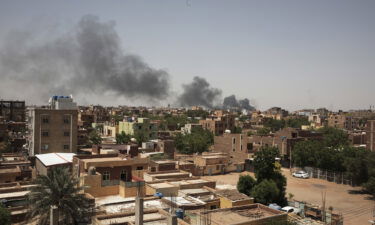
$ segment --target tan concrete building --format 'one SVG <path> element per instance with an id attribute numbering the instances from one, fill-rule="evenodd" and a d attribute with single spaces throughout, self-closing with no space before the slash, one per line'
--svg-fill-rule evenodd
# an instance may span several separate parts
<path id="1" fill-rule="evenodd" d="M 221 152 L 226 153 L 229 155 L 232 162 L 244 162 L 248 157 L 249 152 L 248 145 L 248 138 L 246 135 L 242 134 L 236 134 L 224 133 L 223 136 L 215 136 L 214 139 L 214 151 L 217 152 Z"/>
<path id="2" fill-rule="evenodd" d="M 64 153 L 76 153 L 77 151 L 78 113 L 78 109 L 65 109 L 61 110 L 41 108 L 31 108 L 28 113 L 28 127 L 29 133 L 28 142 L 29 154 L 31 155 L 57 152 Z"/>
<path id="3" fill-rule="evenodd" d="M 205 129 L 209 130 L 212 132 L 216 135 L 220 135 L 224 133 L 226 129 L 227 130 L 233 130 L 235 126 L 235 116 L 233 115 L 225 115 L 221 117 L 214 117 L 208 118 L 204 120 L 199 120 L 199 124 Z"/>
<path id="4" fill-rule="evenodd" d="M 210 152 L 206 153 L 202 153 L 202 155 L 200 155 L 194 156 L 194 161 L 195 167 L 193 173 L 193 175 L 198 176 L 208 175 L 223 174 L 229 172 L 233 172 L 235 171 L 240 172 L 244 170 L 244 166 L 245 162 L 243 161 L 238 162 L 234 161 L 231 159 L 229 154 L 228 153 L 216 152 Z"/>
<path id="5" fill-rule="evenodd" d="M 328 118 L 328 126 L 331 127 L 348 130 L 353 130 L 358 128 L 358 119 L 350 116 L 347 116 L 343 114 L 330 114 Z"/>
<path id="6" fill-rule="evenodd" d="M 124 197 L 135 197 L 139 189 L 144 196 L 145 190 L 144 183 L 142 180 L 144 171 L 147 170 L 149 162 L 147 158 L 131 158 L 130 156 L 113 154 L 108 154 L 106 155 L 96 155 L 86 156 L 82 155 L 73 157 L 73 170 L 75 175 L 76 173 L 80 180 L 80 185 L 89 187 L 84 191 L 95 197 L 114 195 L 120 195 Z M 140 181 L 139 183 L 132 181 Z"/>
<path id="7" fill-rule="evenodd" d="M 366 142 L 367 140 L 366 147 L 371 151 L 375 151 L 375 120 L 369 120 L 368 122 L 367 120 L 366 133 Z"/>

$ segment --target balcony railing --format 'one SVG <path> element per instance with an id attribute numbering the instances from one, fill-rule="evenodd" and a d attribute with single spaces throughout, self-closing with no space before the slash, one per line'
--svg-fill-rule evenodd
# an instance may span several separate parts
<path id="1" fill-rule="evenodd" d="M 120 181 L 121 180 L 102 180 L 102 186 L 112 186 L 119 185 Z"/>

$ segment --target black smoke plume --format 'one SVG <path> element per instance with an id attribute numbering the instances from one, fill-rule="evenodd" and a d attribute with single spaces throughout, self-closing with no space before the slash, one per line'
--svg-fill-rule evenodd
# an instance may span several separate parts
<path id="1" fill-rule="evenodd" d="M 178 101 L 179 105 L 184 106 L 203 106 L 209 108 L 215 107 L 214 106 L 215 102 L 216 102 L 220 99 L 222 91 L 221 90 L 216 88 L 212 88 L 208 82 L 203 78 L 195 76 L 190 84 L 184 84 L 183 87 L 183 93 L 178 97 Z"/>
<path id="2" fill-rule="evenodd" d="M 44 99 L 53 94 L 70 94 L 79 95 L 84 94 L 97 96 L 108 93 L 114 96 L 133 98 L 140 98 L 148 100 L 158 100 L 165 99 L 169 94 L 169 74 L 165 71 L 152 68 L 138 56 L 126 53 L 122 50 L 119 37 L 117 33 L 113 22 L 102 22 L 95 16 L 89 15 L 83 17 L 73 30 L 64 31 L 59 35 L 51 35 L 46 38 L 37 36 L 40 34 L 33 32 L 13 32 L 5 39 L 4 44 L 0 49 L 0 71 L 2 79 L 0 83 L 0 89 L 12 92 L 9 87 L 23 87 L 21 97 L 32 95 Z"/>
<path id="3" fill-rule="evenodd" d="M 254 107 L 250 105 L 250 103 L 249 99 L 245 98 L 246 99 L 237 100 L 235 95 L 231 95 L 229 96 L 224 98 L 223 104 L 223 108 L 226 109 L 240 109 L 240 110 L 244 109 L 248 110 L 252 110 L 256 109 Z"/>

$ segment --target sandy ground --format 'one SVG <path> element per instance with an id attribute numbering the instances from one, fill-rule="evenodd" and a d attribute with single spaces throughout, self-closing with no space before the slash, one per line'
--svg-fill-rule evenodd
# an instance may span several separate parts
<path id="1" fill-rule="evenodd" d="M 371 224 L 368 222 L 372 217 L 375 206 L 375 201 L 369 199 L 370 196 L 365 194 L 360 194 L 360 188 L 356 188 L 346 185 L 342 185 L 318 179 L 301 179 L 292 177 L 289 170 L 283 170 L 283 174 L 287 177 L 287 193 L 291 193 L 294 195 L 294 199 L 311 203 L 317 205 L 322 205 L 322 192 L 326 192 L 326 207 L 332 206 L 335 212 L 341 213 L 344 217 L 344 225 L 362 225 Z M 205 179 L 216 181 L 218 185 L 231 185 L 235 186 L 239 178 L 240 174 L 248 174 L 253 175 L 252 173 L 246 172 L 241 172 L 243 173 L 232 173 L 224 175 L 208 176 L 204 176 Z"/>

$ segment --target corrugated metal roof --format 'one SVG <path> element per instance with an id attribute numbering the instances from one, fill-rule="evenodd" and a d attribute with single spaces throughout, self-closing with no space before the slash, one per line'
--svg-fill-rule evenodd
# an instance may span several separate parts
<path id="1" fill-rule="evenodd" d="M 45 166 L 49 166 L 61 164 L 72 163 L 73 156 L 77 155 L 74 153 L 48 153 L 46 154 L 41 154 L 35 155 Z"/>

